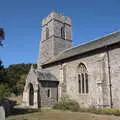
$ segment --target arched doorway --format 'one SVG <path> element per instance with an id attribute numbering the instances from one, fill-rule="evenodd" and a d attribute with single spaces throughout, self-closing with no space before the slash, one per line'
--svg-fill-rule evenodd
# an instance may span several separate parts
<path id="1" fill-rule="evenodd" d="M 38 106 L 40 109 L 41 105 L 41 101 L 40 90 L 40 86 L 38 84 Z"/>
<path id="2" fill-rule="evenodd" d="M 34 105 L 34 89 L 32 84 L 30 82 L 29 87 L 29 105 Z"/>

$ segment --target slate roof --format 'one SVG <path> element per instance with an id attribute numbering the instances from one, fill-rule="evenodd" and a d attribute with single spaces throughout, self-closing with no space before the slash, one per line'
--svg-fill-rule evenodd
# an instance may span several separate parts
<path id="1" fill-rule="evenodd" d="M 35 70 L 35 74 L 36 74 L 40 82 L 41 81 L 58 81 L 57 78 L 48 71 L 42 70 L 43 71 L 39 70 Z"/>
<path id="2" fill-rule="evenodd" d="M 120 42 L 120 31 L 116 31 L 118 32 L 114 32 L 102 37 L 97 39 L 93 41 L 91 41 L 87 43 L 80 45 L 79 46 L 70 48 L 62 52 L 45 63 L 43 65 L 56 62 L 57 61 L 58 61 L 74 56 L 78 55 L 91 51 L 107 46 Z"/>

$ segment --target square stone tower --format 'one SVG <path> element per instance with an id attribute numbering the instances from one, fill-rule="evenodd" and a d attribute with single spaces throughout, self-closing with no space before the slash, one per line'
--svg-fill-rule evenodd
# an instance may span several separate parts
<path id="1" fill-rule="evenodd" d="M 51 12 L 44 20 L 43 18 L 42 25 L 42 29 L 40 45 L 38 64 L 38 68 L 41 64 L 44 64 L 45 63 L 53 57 L 57 55 L 59 53 L 65 50 L 66 49 L 70 48 L 72 46 L 71 31 L 71 19 L 68 17 L 62 15 L 55 12 Z"/>

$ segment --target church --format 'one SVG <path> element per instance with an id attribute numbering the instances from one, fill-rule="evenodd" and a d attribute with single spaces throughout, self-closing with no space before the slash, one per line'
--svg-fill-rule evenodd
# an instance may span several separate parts
<path id="1" fill-rule="evenodd" d="M 103 107 L 116 108 L 120 108 L 120 33 L 119 31 L 111 33 L 100 38 L 75 47 L 72 46 L 72 24 L 70 18 L 61 14 L 55 12 L 51 12 L 47 17 L 42 20 L 42 29 L 40 45 L 39 55 L 37 63 L 37 69 L 34 69 L 31 65 L 31 68 L 27 76 L 25 85 L 23 93 L 23 105 L 34 108 L 45 107 L 50 108 L 60 101 L 61 97 L 66 96 L 78 102 L 80 106 L 85 107 Z"/>

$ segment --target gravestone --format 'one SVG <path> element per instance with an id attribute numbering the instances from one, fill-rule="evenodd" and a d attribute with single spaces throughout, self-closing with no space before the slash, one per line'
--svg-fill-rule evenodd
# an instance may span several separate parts
<path id="1" fill-rule="evenodd" d="M 5 120 L 5 114 L 4 107 L 0 106 L 0 120 Z"/>

